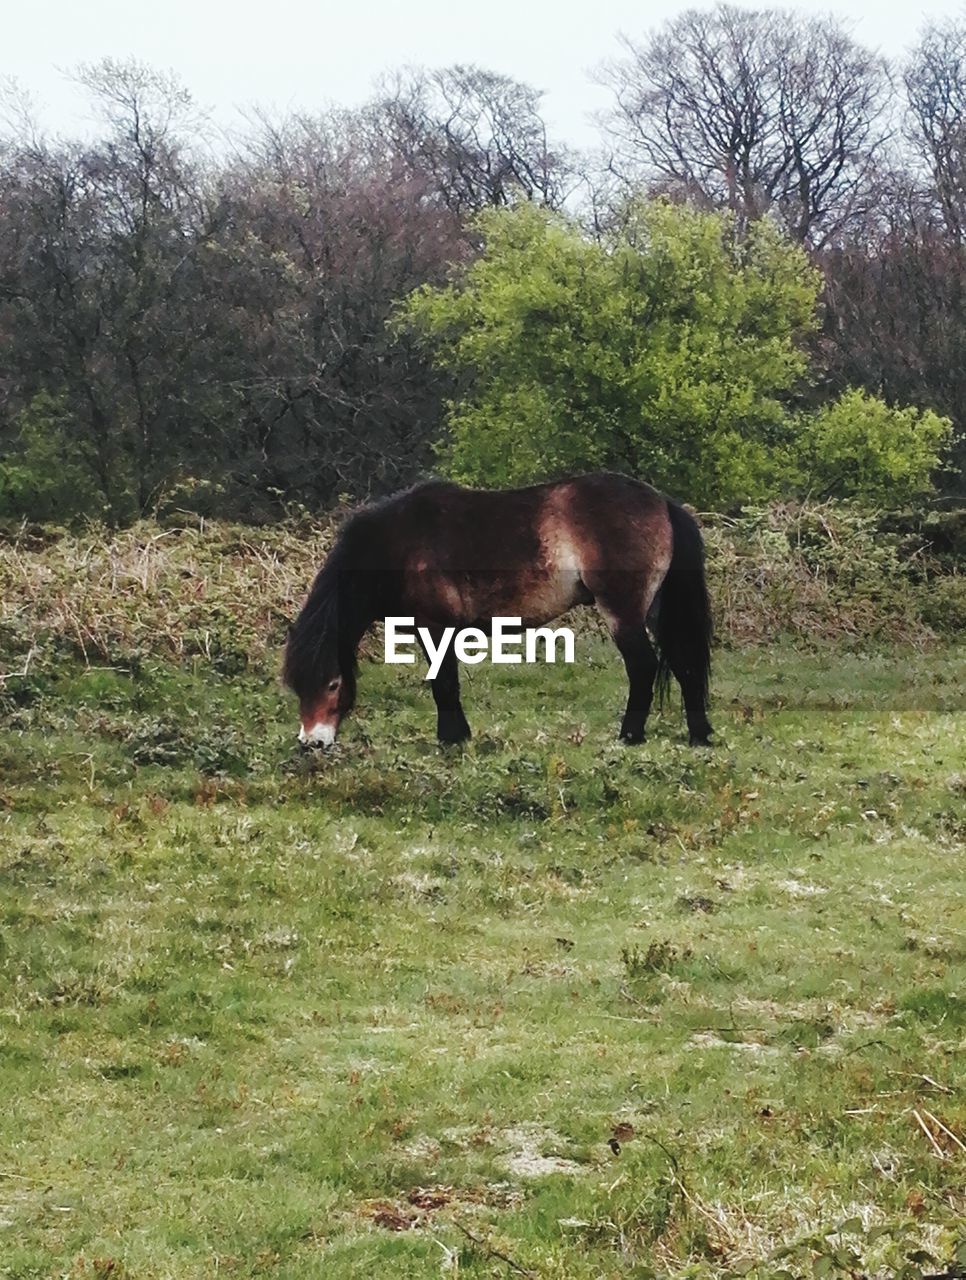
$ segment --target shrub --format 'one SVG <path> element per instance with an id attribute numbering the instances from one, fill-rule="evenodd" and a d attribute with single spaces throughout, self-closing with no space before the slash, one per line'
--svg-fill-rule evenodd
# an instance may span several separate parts
<path id="1" fill-rule="evenodd" d="M 929 491 L 943 452 L 952 437 L 952 422 L 927 409 L 895 408 L 859 389 L 851 389 L 801 423 L 794 450 L 800 488 L 818 498 L 853 498 L 878 506 L 899 506 Z"/>
<path id="2" fill-rule="evenodd" d="M 936 631 L 956 636 L 962 579 L 930 554 L 924 541 L 883 529 L 881 515 L 843 503 L 806 504 L 797 502 L 744 510 L 738 517 L 706 517 L 705 522 L 709 577 L 719 640 L 736 645 L 763 643 L 782 635 L 810 644 L 830 640 L 861 645 L 877 642 L 927 642 Z"/>
<path id="3" fill-rule="evenodd" d="M 331 544 L 333 527 L 329 522 L 294 522 L 259 530 L 206 521 L 194 528 L 164 528 L 145 522 L 121 533 L 94 529 L 52 538 L 20 533 L 0 545 L 0 675 L 26 670 L 28 675 L 4 682 L 7 696 L 27 697 L 33 681 L 46 679 L 62 656 L 136 672 L 150 659 L 198 665 L 206 674 L 226 676 L 278 666 L 287 621 L 296 615 L 316 569 Z M 915 530 L 913 515 L 903 515 L 901 532 L 880 516 L 848 505 L 792 503 L 744 510 L 739 516 L 704 518 L 710 584 L 718 641 L 739 646 L 771 643 L 781 634 L 803 644 L 928 643 L 937 633 L 960 636 L 966 626 L 966 583 L 946 545 L 958 526 L 946 520 L 941 551 Z M 581 610 L 578 625 L 593 629 L 597 614 Z"/>
<path id="4" fill-rule="evenodd" d="M 18 419 L 17 447 L 12 455 L 0 461 L 0 517 L 69 523 L 81 516 L 101 515 L 104 511 L 104 502 L 82 448 L 71 435 L 69 422 L 61 405 L 47 394 L 40 394 L 33 399 Z"/>

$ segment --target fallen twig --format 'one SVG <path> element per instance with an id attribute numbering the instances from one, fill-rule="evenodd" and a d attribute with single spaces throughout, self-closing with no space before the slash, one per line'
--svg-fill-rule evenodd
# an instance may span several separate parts
<path id="1" fill-rule="evenodd" d="M 890 1071 L 889 1074 L 905 1078 L 921 1080 L 942 1093 L 947 1094 L 952 1094 L 953 1090 L 949 1087 L 938 1082 L 931 1077 L 921 1072 L 912 1072 Z"/>
<path id="2" fill-rule="evenodd" d="M 918 1110 L 913 1109 L 912 1113 L 916 1121 L 932 1146 L 937 1156 L 941 1159 L 946 1159 L 945 1154 L 926 1124 Z"/>
<path id="3" fill-rule="evenodd" d="M 651 1006 L 633 995 L 628 989 L 625 983 L 619 987 L 619 993 L 622 998 L 631 1003 L 643 1009 L 650 1010 Z"/>
<path id="4" fill-rule="evenodd" d="M 0 672 L 0 684 L 14 678 L 24 678 L 29 674 L 29 670 L 33 659 L 38 651 L 35 645 L 31 647 L 26 656 L 24 667 L 20 670 L 6 673 Z"/>
<path id="5" fill-rule="evenodd" d="M 922 1113 L 957 1145 L 962 1151 L 966 1152 L 966 1147 L 956 1134 L 951 1131 L 940 1119 L 924 1108 Z"/>
<path id="6" fill-rule="evenodd" d="M 488 1257 L 497 1259 L 503 1262 L 517 1273 L 535 1280 L 536 1273 L 525 1268 L 507 1255 L 494 1248 L 485 1241 L 476 1236 L 471 1232 L 458 1220 L 454 1219 L 455 1225 L 469 1240 L 486 1253 Z"/>
<path id="7" fill-rule="evenodd" d="M 599 1012 L 594 1015 L 595 1016 L 611 1020 L 615 1020 L 646 1025 L 652 1025 L 657 1020 L 655 1016 L 648 1018 L 633 1017 L 629 1016 L 613 1014 L 605 1012 Z"/>

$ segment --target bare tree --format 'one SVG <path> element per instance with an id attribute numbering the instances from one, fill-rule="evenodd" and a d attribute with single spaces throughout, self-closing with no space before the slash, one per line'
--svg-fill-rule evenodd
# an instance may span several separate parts
<path id="1" fill-rule="evenodd" d="M 949 234 L 961 245 L 966 235 L 966 20 L 927 27 L 919 46 L 915 49 L 905 70 L 905 83 L 909 106 L 907 135 L 924 162 Z"/>
<path id="2" fill-rule="evenodd" d="M 372 131 L 395 155 L 402 158 L 417 172 L 428 176 L 451 209 L 461 214 L 490 205 L 504 205 L 523 198 L 559 208 L 574 180 L 572 161 L 564 148 L 550 143 L 540 109 L 541 94 L 519 81 L 474 66 L 458 65 L 440 70 L 406 69 L 385 80 L 369 112 Z"/>
<path id="3" fill-rule="evenodd" d="M 29 144 L 17 135 L 0 146 L 0 456 L 25 457 L 24 424 L 48 418 L 73 443 L 111 519 L 121 521 L 153 507 L 163 493 L 196 491 L 204 502 L 212 481 L 238 509 L 263 511 L 280 496 L 310 501 L 397 488 L 430 466 L 447 386 L 408 337 L 391 333 L 386 323 L 397 301 L 424 282 L 441 283 L 452 264 L 472 253 L 473 240 L 426 164 L 416 165 L 374 129 L 371 113 L 334 110 L 319 119 L 296 117 L 276 123 L 262 117 L 238 156 L 206 164 L 196 155 L 194 108 L 177 84 L 137 64 L 105 62 L 81 72 L 108 125 L 94 142 Z"/>
<path id="4" fill-rule="evenodd" d="M 723 3 L 711 11 L 687 10 L 641 43 L 623 37 L 625 56 L 603 68 L 600 79 L 614 90 L 615 103 L 602 122 L 615 144 L 614 167 L 625 176 L 648 181 L 656 189 L 711 205 L 729 207 L 744 222 L 772 211 L 797 241 L 817 247 L 831 240 L 866 203 L 876 159 L 888 136 L 888 72 L 883 60 L 856 44 L 833 18 L 807 18 L 782 10 L 746 10 Z"/>
<path id="5" fill-rule="evenodd" d="M 441 415 L 442 383 L 410 340 L 392 337 L 386 323 L 397 300 L 425 281 L 442 282 L 450 264 L 466 256 L 469 247 L 459 217 L 446 206 L 426 172 L 416 172 L 381 138 L 373 138 L 368 114 L 334 110 L 319 118 L 304 116 L 274 121 L 262 115 L 245 153 L 222 181 L 233 224 L 228 261 L 244 303 L 243 335 L 238 352 L 237 384 L 242 400 L 238 436 L 263 483 L 308 499 L 350 491 L 365 494 L 407 483 L 432 464 L 431 444 Z"/>
<path id="6" fill-rule="evenodd" d="M 15 77 L 4 75 L 0 77 L 0 147 L 16 144 L 23 146 L 40 143 L 42 132 L 37 119 L 35 98 Z"/>
<path id="7" fill-rule="evenodd" d="M 102 108 L 109 125 L 103 138 L 84 144 L 20 140 L 7 154 L 0 179 L 0 329 L 9 326 L 8 368 L 16 373 L 10 413 L 42 393 L 62 403 L 72 437 L 88 458 L 113 519 L 148 508 L 168 479 L 179 470 L 204 428 L 188 405 L 200 378 L 214 307 L 207 285 L 212 275 L 199 270 L 198 251 L 210 234 L 212 212 L 202 175 L 187 153 L 186 133 L 194 124 L 187 95 L 173 82 L 136 63 L 105 62 L 83 69 L 78 77 Z"/>

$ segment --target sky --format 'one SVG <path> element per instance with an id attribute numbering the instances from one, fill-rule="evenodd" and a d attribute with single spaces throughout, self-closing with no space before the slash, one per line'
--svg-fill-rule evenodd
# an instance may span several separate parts
<path id="1" fill-rule="evenodd" d="M 618 53 L 617 33 L 640 37 L 691 4 L 686 0 L 653 0 L 649 5 L 623 0 L 488 0 L 474 5 L 456 0 L 339 0 L 163 0 L 153 6 L 121 0 L 0 0 L 0 76 L 12 77 L 33 96 L 41 123 L 56 134 L 74 135 L 91 129 L 90 110 L 67 73 L 80 62 L 133 57 L 177 74 L 219 128 L 242 127 L 244 110 L 254 105 L 277 110 L 320 110 L 333 103 L 350 106 L 363 102 L 379 74 L 408 63 L 436 67 L 466 61 L 525 81 L 544 92 L 543 108 L 553 136 L 578 147 L 594 144 L 593 113 L 607 106 L 608 92 L 592 82 L 593 69 Z M 965 14 L 964 0 L 926 0 L 925 9 L 895 0 L 842 0 L 835 4 L 801 0 L 784 6 L 806 13 L 833 14 L 843 20 L 858 40 L 895 58 L 914 42 L 925 19 Z"/>

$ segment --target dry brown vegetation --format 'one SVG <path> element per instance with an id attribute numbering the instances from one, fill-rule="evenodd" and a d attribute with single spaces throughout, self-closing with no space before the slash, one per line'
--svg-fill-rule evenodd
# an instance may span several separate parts
<path id="1" fill-rule="evenodd" d="M 282 643 L 287 622 L 297 611 L 308 584 L 331 543 L 339 517 L 257 528 L 191 519 L 164 527 L 146 521 L 120 532 L 94 528 L 67 534 L 22 527 L 0 541 L 0 673 L 42 670 L 60 654 L 79 658 L 91 665 L 134 667 L 145 658 L 201 658 L 227 674 L 268 659 Z M 955 548 L 943 558 L 927 532 L 884 532 L 879 519 L 830 504 L 806 507 L 777 505 L 735 518 L 705 517 L 705 530 L 719 644 L 727 646 L 766 645 L 782 636 L 807 645 L 830 640 L 851 645 L 907 643 L 921 646 L 966 627 L 966 581 L 957 573 Z"/>

